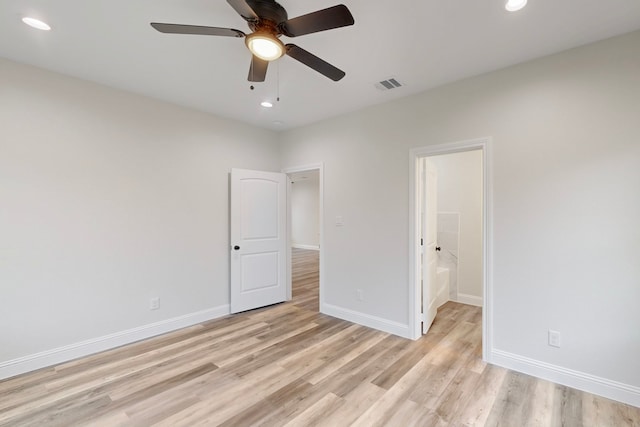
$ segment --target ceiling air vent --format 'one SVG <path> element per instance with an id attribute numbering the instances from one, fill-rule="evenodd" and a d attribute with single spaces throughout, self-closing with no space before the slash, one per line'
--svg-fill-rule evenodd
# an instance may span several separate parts
<path id="1" fill-rule="evenodd" d="M 385 80 L 380 81 L 375 84 L 376 88 L 383 91 L 395 89 L 403 86 L 397 79 L 392 77 Z"/>

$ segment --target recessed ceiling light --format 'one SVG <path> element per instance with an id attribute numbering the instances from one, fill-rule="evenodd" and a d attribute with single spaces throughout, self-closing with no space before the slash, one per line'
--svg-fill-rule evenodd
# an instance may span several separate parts
<path id="1" fill-rule="evenodd" d="M 270 108 L 274 106 L 273 105 L 271 102 L 267 101 L 263 101 L 262 103 L 261 101 L 261 106 L 266 108 Z"/>
<path id="2" fill-rule="evenodd" d="M 527 0 L 508 0 L 505 5 L 505 9 L 508 11 L 513 12 L 517 11 L 525 7 L 527 3 Z"/>
<path id="3" fill-rule="evenodd" d="M 46 23 L 37 19 L 29 17 L 25 17 L 21 19 L 24 23 L 34 28 L 41 30 L 47 31 L 51 30 L 51 27 Z"/>

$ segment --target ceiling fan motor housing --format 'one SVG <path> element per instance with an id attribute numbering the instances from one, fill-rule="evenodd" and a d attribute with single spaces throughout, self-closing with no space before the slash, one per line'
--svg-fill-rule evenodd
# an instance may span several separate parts
<path id="1" fill-rule="evenodd" d="M 273 0 L 246 0 L 246 3 L 253 9 L 260 19 L 256 21 L 251 18 L 244 17 L 248 22 L 249 27 L 254 31 L 265 29 L 265 27 L 271 27 L 275 29 L 277 25 L 288 20 L 288 16 L 286 10 L 280 4 Z"/>

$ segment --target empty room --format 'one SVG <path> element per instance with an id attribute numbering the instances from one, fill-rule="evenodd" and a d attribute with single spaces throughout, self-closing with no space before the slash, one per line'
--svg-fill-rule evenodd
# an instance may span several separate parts
<path id="1" fill-rule="evenodd" d="M 498 426 L 640 426 L 640 114 L 640 4 L 635 0 L 546 0 L 372 1 L 210 0 L 107 2 L 7 0 L 0 3 L 0 426 Z"/>

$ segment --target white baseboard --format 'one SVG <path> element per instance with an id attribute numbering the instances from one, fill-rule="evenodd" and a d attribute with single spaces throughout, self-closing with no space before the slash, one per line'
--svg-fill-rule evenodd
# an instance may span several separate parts
<path id="1" fill-rule="evenodd" d="M 345 320 L 365 326 L 405 338 L 410 338 L 408 325 L 392 321 L 341 307 L 325 303 L 321 303 L 320 312 L 331 316 Z"/>
<path id="2" fill-rule="evenodd" d="M 500 350 L 492 349 L 490 362 L 497 365 L 556 383 L 625 403 L 640 408 L 640 387 L 633 386 L 550 364 L 514 354 Z"/>
<path id="3" fill-rule="evenodd" d="M 228 304 L 217 307 L 169 319 L 127 330 L 57 348 L 7 361 L 0 363 L 0 380 L 28 372 L 66 362 L 75 359 L 128 344 L 179 329 L 195 325 L 199 323 L 224 316 L 231 312 Z"/>
<path id="4" fill-rule="evenodd" d="M 292 244 L 292 248 L 303 249 L 310 250 L 314 250 L 319 251 L 320 249 L 319 245 L 314 245 L 296 244 Z"/>
<path id="5" fill-rule="evenodd" d="M 459 293 L 457 293 L 455 300 L 457 302 L 464 304 L 476 306 L 481 307 L 483 306 L 483 301 L 482 297 L 479 297 L 467 294 Z"/>

